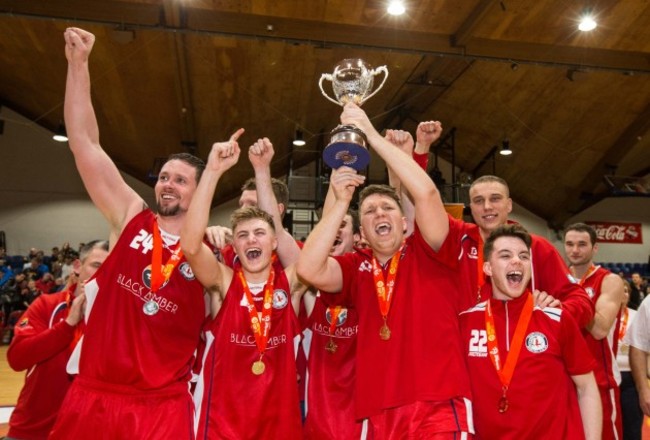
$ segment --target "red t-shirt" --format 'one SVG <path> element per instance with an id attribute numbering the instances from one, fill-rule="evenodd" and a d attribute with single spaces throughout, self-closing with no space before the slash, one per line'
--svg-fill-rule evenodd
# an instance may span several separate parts
<path id="1" fill-rule="evenodd" d="M 337 348 L 333 351 L 327 349 L 330 338 L 330 332 L 333 313 L 323 302 L 319 294 L 316 299 L 314 307 L 308 321 L 308 325 L 304 332 L 303 346 L 307 357 L 307 381 L 306 418 L 304 426 L 304 439 L 309 440 L 349 439 L 360 438 L 362 425 L 356 422 L 354 412 L 354 389 L 358 324 L 358 314 L 354 308 L 339 308 L 338 313 L 331 339 Z"/>
<path id="2" fill-rule="evenodd" d="M 149 316 L 144 313 L 143 306 L 152 296 L 150 289 L 150 267 L 151 263 L 153 212 L 147 209 L 134 217 L 124 229 L 117 243 L 103 264 L 85 286 L 87 300 L 85 332 L 68 365 L 68 372 L 75 373 L 77 362 L 80 376 L 103 382 L 130 386 L 137 390 L 157 390 L 176 383 L 188 381 L 191 376 L 191 369 L 206 311 L 204 291 L 184 257 L 179 262 L 168 281 L 152 298 L 161 307 L 156 314 Z M 168 261 L 171 253 L 165 246 L 162 255 L 162 262 Z"/>
<path id="3" fill-rule="evenodd" d="M 458 273 L 438 262 L 431 247 L 426 243 L 417 229 L 406 240 L 398 268 L 392 304 L 387 321 L 392 333 L 390 340 L 380 340 L 379 331 L 383 324 L 372 274 L 371 251 L 364 250 L 335 257 L 341 267 L 343 279 L 343 290 L 337 295 L 323 294 L 324 301 L 329 304 L 355 307 L 359 315 L 359 329 L 357 345 L 356 415 L 358 420 L 378 414 L 384 409 L 393 408 L 420 401 L 437 401 L 470 396 L 467 373 L 460 348 L 456 304 Z"/>
<path id="4" fill-rule="evenodd" d="M 561 301 L 563 309 L 571 315 L 581 328 L 587 325 L 593 318 L 594 308 L 585 291 L 573 277 L 555 247 L 542 237 L 531 234 L 532 241 L 531 250 L 532 273 L 531 280 L 531 289 L 545 291 Z M 483 273 L 482 267 L 478 266 L 478 250 L 480 237 L 478 225 L 455 219 L 450 216 L 449 221 L 450 229 L 448 237 L 437 255 L 447 265 L 457 264 L 460 272 L 458 279 L 458 285 L 462 291 L 462 300 L 459 311 L 465 310 L 481 301 L 487 300 L 492 294 L 489 278 L 486 278 L 479 297 L 479 272 Z"/>
<path id="5" fill-rule="evenodd" d="M 15 334 L 7 353 L 7 359 L 11 367 L 17 371 L 28 370 L 25 379 L 25 383 L 20 393 L 18 401 L 9 421 L 8 437 L 24 439 L 46 439 L 55 421 L 65 395 L 73 379 L 66 372 L 66 364 L 71 351 L 70 346 L 74 339 L 75 329 L 65 322 L 69 309 L 68 304 L 77 285 L 68 290 L 52 294 L 40 295 L 29 307 L 15 327 Z"/>
<path id="6" fill-rule="evenodd" d="M 498 407 L 502 392 L 502 386 L 495 369 L 488 355 L 485 313 L 486 301 L 459 315 L 463 350 L 470 374 L 474 403 L 474 419 L 477 439 L 519 440 L 524 439 L 554 439 L 573 440 L 584 439 L 583 426 L 578 404 L 576 388 L 570 376 L 585 374 L 593 370 L 595 364 L 577 326 L 569 314 L 554 308 L 534 309 L 507 394 L 508 410 L 504 413 L 499 412 Z M 526 296 L 508 301 L 491 300 L 498 344 L 502 360 L 506 358 Z"/>
<path id="7" fill-rule="evenodd" d="M 300 333 L 296 315 L 292 307 L 289 284 L 284 272 L 276 269 L 269 340 L 263 359 L 266 368 L 262 374 L 256 376 L 251 369 L 252 365 L 260 356 L 251 327 L 248 303 L 239 278 L 234 276 L 219 313 L 206 329 L 207 341 L 201 374 L 196 386 L 194 399 L 198 418 L 197 438 L 262 439 L 292 439 L 301 437 L 301 419 L 299 407 L 295 358 Z M 253 295 L 256 307 L 262 311 L 263 290 Z"/>

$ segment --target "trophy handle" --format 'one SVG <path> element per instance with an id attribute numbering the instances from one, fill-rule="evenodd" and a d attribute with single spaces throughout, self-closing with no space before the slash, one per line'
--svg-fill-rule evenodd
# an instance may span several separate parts
<path id="1" fill-rule="evenodd" d="M 382 88 L 386 81 L 388 76 L 388 71 L 386 66 L 384 65 L 372 70 L 371 73 L 374 76 L 380 73 L 384 73 L 384 77 L 382 83 L 369 95 L 365 97 L 360 101 L 359 105 L 363 104 L 364 102 L 373 96 Z"/>
<path id="2" fill-rule="evenodd" d="M 333 82 L 333 78 L 332 74 L 323 73 L 319 81 L 319 87 L 323 96 L 327 98 L 330 101 L 340 106 L 342 104 L 341 103 L 331 98 L 324 90 L 322 86 L 323 81 L 326 80 Z"/>

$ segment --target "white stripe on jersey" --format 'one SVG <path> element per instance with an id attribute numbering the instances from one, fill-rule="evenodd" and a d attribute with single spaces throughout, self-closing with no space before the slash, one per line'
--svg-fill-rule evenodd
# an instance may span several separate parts
<path id="1" fill-rule="evenodd" d="M 469 309 L 462 312 L 458 315 L 475 312 L 485 312 L 487 300 L 482 302 L 477 304 Z"/>
<path id="2" fill-rule="evenodd" d="M 202 404 L 205 397 L 205 377 L 206 371 L 205 364 L 207 357 L 211 351 L 215 339 L 214 334 L 210 331 L 205 331 L 206 344 L 201 363 L 201 371 L 196 382 L 196 384 L 193 396 L 195 413 L 194 411 L 194 436 L 198 435 L 199 419 L 200 421 Z M 208 375 L 212 369 L 211 367 L 208 373 Z M 206 415 L 206 424 L 207 422 L 207 413 Z"/>

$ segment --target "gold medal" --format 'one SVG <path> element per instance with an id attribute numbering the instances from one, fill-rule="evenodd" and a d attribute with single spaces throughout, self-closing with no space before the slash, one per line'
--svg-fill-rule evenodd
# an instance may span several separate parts
<path id="1" fill-rule="evenodd" d="M 499 399 L 498 408 L 499 413 L 504 413 L 508 410 L 509 404 L 506 396 L 504 395 Z"/>
<path id="2" fill-rule="evenodd" d="M 389 328 L 385 322 L 384 324 L 380 329 L 379 335 L 382 340 L 389 340 L 391 336 L 391 332 Z"/>
<path id="3" fill-rule="evenodd" d="M 260 360 L 254 362 L 251 369 L 254 375 L 259 375 L 263 374 L 265 370 L 265 366 L 264 362 L 260 359 Z"/>
<path id="4" fill-rule="evenodd" d="M 338 347 L 336 343 L 333 341 L 332 337 L 330 337 L 328 342 L 326 345 L 325 350 L 326 350 L 331 353 L 335 353 Z"/>

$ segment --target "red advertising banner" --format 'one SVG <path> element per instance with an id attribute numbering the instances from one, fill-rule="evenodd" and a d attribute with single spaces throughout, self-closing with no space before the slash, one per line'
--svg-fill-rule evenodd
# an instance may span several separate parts
<path id="1" fill-rule="evenodd" d="M 585 223 L 593 227 L 596 231 L 599 243 L 615 243 L 638 244 L 643 244 L 642 233 L 642 227 L 641 223 L 606 222 L 600 222 L 586 221 Z"/>

